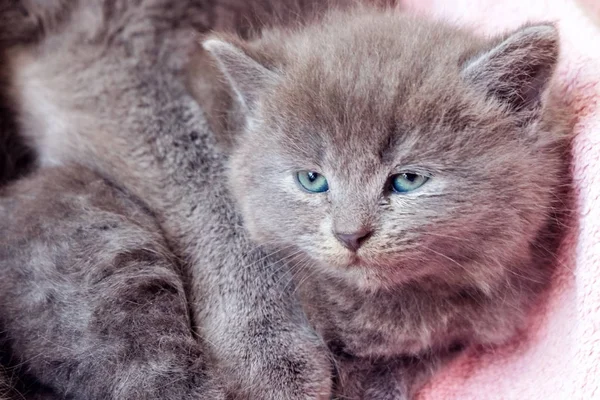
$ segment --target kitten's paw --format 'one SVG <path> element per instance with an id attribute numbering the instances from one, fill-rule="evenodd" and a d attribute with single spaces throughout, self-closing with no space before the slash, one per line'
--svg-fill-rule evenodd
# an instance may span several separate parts
<path id="1" fill-rule="evenodd" d="M 419 357 L 402 357 L 395 359 L 387 359 L 377 360 L 356 358 L 344 360 L 338 359 L 336 363 L 336 383 L 334 399 L 339 400 L 410 400 L 416 398 L 419 389 L 425 384 L 440 365 L 440 360 L 437 354 L 433 356 L 425 354 Z"/>
<path id="2" fill-rule="evenodd" d="M 229 400 L 230 398 L 225 384 L 222 379 L 223 377 L 218 373 L 216 368 L 201 372 L 202 376 L 194 382 L 187 383 L 189 387 L 193 385 L 194 390 L 193 395 L 189 400 L 197 400 L 201 399 L 214 400 Z"/>
<path id="3" fill-rule="evenodd" d="M 243 369 L 250 373 L 244 377 L 240 377 L 241 383 L 234 391 L 234 399 L 263 400 L 330 400 L 332 396 L 332 364 L 328 349 L 314 333 L 287 332 L 275 334 L 267 332 L 255 341 L 243 363 L 243 367 L 237 372 L 239 376 Z"/>

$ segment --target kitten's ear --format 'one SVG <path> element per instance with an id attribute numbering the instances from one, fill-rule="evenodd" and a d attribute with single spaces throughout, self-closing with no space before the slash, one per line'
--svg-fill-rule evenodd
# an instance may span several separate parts
<path id="1" fill-rule="evenodd" d="M 264 66 L 244 52 L 241 48 L 227 41 L 216 38 L 211 38 L 203 41 L 203 46 L 216 61 L 220 70 L 227 79 L 231 87 L 243 105 L 247 110 L 251 110 L 255 105 L 259 94 L 271 85 L 277 82 L 278 75 Z"/>
<path id="2" fill-rule="evenodd" d="M 541 104 L 543 94 L 551 78 L 557 62 L 559 50 L 559 39 L 557 30 L 553 25 L 545 24 L 522 28 L 511 35 L 493 48 L 467 61 L 463 67 L 462 72 L 463 77 L 474 85 L 507 104 L 515 111 L 530 110 L 537 108 Z"/>

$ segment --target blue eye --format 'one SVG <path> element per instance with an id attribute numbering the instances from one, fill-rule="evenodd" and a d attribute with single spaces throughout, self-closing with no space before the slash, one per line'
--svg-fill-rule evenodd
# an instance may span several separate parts
<path id="1" fill-rule="evenodd" d="M 327 192 L 329 188 L 327 180 L 324 176 L 318 173 L 310 171 L 301 171 L 296 173 L 296 179 L 300 186 L 307 191 L 313 193 L 318 193 Z"/>
<path id="2" fill-rule="evenodd" d="M 428 177 L 414 173 L 403 173 L 392 176 L 391 182 L 393 191 L 397 193 L 405 193 L 413 191 L 424 185 L 429 179 Z"/>

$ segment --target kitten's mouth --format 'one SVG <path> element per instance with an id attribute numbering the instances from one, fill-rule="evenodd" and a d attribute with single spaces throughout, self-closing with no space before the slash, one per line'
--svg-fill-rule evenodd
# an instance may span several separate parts
<path id="1" fill-rule="evenodd" d="M 351 253 L 353 254 L 349 255 L 345 263 L 344 267 L 350 269 L 360 268 L 361 269 L 368 268 L 368 262 L 362 257 L 356 253 Z"/>
<path id="2" fill-rule="evenodd" d="M 369 260 L 363 257 L 357 255 L 353 255 L 350 259 L 344 266 L 344 269 L 354 272 L 362 271 L 363 272 L 369 272 L 369 271 L 373 272 L 378 268 L 369 261 Z"/>
<path id="3" fill-rule="evenodd" d="M 332 257 L 325 257 L 319 260 L 319 265 L 331 275 L 341 278 L 353 287 L 369 292 L 389 286 L 393 283 L 382 271 L 379 263 L 369 255 L 346 252 Z"/>
<path id="4" fill-rule="evenodd" d="M 374 279 L 380 275 L 380 269 L 381 265 L 374 259 L 373 259 L 371 254 L 361 254 L 361 252 L 354 252 L 346 251 L 336 254 L 338 255 L 331 255 L 318 259 L 320 265 L 327 270 L 335 274 L 339 274 L 353 280 L 357 279 L 362 280 L 369 277 L 369 280 Z"/>
<path id="5" fill-rule="evenodd" d="M 348 265 L 349 267 L 356 266 L 361 266 L 361 264 L 365 264 L 364 263 L 363 259 L 357 254 L 355 252 L 350 258 Z"/>
<path id="6" fill-rule="evenodd" d="M 369 264 L 366 259 L 354 253 L 353 254 L 347 253 L 346 254 L 334 256 L 335 257 L 325 257 L 318 259 L 319 262 L 324 268 L 336 270 L 341 273 L 344 271 L 351 272 L 355 272 L 358 270 L 367 269 L 369 268 Z"/>

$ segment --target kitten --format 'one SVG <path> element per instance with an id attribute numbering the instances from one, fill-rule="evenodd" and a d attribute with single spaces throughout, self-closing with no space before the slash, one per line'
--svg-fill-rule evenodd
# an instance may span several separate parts
<path id="1" fill-rule="evenodd" d="M 419 386 L 421 371 L 428 373 L 457 346 L 493 345 L 505 342 L 523 327 L 528 309 L 548 283 L 553 271 L 551 253 L 556 243 L 556 220 L 568 186 L 566 121 L 547 91 L 559 54 L 557 29 L 549 24 L 527 25 L 506 36 L 486 40 L 444 24 L 361 6 L 353 12 L 331 12 L 320 21 L 295 30 L 279 29 L 265 31 L 256 40 L 244 41 L 233 36 L 217 35 L 204 40 L 204 48 L 213 56 L 243 114 L 241 131 L 232 140 L 228 172 L 230 189 L 242 213 L 244 225 L 254 241 L 283 256 L 299 255 L 303 270 L 295 272 L 308 320 L 337 356 L 340 398 L 399 399 L 411 397 Z"/>
<path id="2" fill-rule="evenodd" d="M 226 186 L 225 155 L 220 152 L 205 116 L 180 82 L 193 38 L 184 28 L 195 25 L 188 4 L 146 0 L 140 3 L 112 1 L 74 5 L 59 28 L 49 28 L 42 39 L 11 52 L 14 99 L 21 113 L 21 128 L 31 139 L 44 165 L 78 163 L 95 169 L 146 202 L 155 215 L 172 251 L 184 263 L 193 323 L 216 364 L 206 366 L 218 370 L 232 398 L 274 399 L 329 398 L 332 393 L 329 356 L 324 340 L 334 354 L 338 375 L 335 392 L 340 397 L 379 399 L 410 397 L 425 373 L 433 369 L 453 342 L 494 344 L 506 340 L 519 326 L 528 307 L 546 284 L 552 270 L 546 264 L 544 229 L 551 224 L 557 194 L 567 180 L 564 170 L 562 122 L 547 99 L 546 89 L 558 54 L 556 34 L 551 26 L 528 27 L 506 38 L 483 41 L 449 27 L 369 9 L 330 15 L 301 29 L 268 31 L 260 40 L 246 43 L 233 37 L 205 41 L 240 102 L 245 130 L 222 143 L 230 146 L 230 192 Z M 83 392 L 83 386 L 115 375 L 100 368 L 78 383 L 68 372 L 50 383 L 60 395 L 70 385 Z M 346 250 L 331 233 L 335 221 L 339 242 L 358 251 Z M 247 232 L 268 250 L 260 250 L 248 237 Z M 296 179 L 314 193 L 301 192 Z M 120 334 L 126 336 L 131 327 L 122 325 Z M 231 202 L 236 200 L 244 222 Z M 424 185 L 410 191 L 415 181 Z M 8 334 L 18 334 L 13 323 Z"/>
<path id="3" fill-rule="evenodd" d="M 3 328 L 2 347 L 10 351 L 11 371 L 20 378 L 15 387 L 23 395 L 13 398 L 42 399 L 176 399 L 225 398 L 219 380 L 205 367 L 212 362 L 208 353 L 192 334 L 184 291 L 178 268 L 152 213 L 137 199 L 96 174 L 77 165 L 43 169 L 0 190 L 0 269 L 2 276 L 0 283 L 0 323 Z"/>
<path id="4" fill-rule="evenodd" d="M 67 165 L 53 174 L 45 174 L 4 194 L 12 209 L 3 204 L 2 213 L 18 213 L 22 218 L 3 221 L 2 236 L 10 245 L 3 248 L 0 283 L 10 296 L 2 298 L 3 335 L 14 361 L 58 398 L 92 399 L 133 398 L 162 399 L 180 397 L 251 399 L 329 399 L 331 392 L 331 359 L 322 341 L 309 326 L 295 295 L 285 259 L 266 253 L 249 241 L 226 187 L 225 160 L 201 110 L 184 85 L 184 68 L 196 43 L 196 30 L 207 31 L 218 18 L 218 9 L 203 1 L 130 0 L 58 1 L 48 2 L 13 1 L 26 11 L 13 10 L 0 32 L 16 32 L 9 53 L 11 103 L 18 115 L 19 129 L 35 149 L 41 168 Z M 169 276 L 171 289 L 163 298 L 152 297 L 159 317 L 174 326 L 168 333 L 151 317 L 135 316 L 141 306 L 124 302 L 119 320 L 136 319 L 136 323 L 114 323 L 110 332 L 94 330 L 83 318 L 72 318 L 78 311 L 88 316 L 90 312 L 112 304 L 136 291 L 136 282 L 115 272 L 107 278 L 122 290 L 111 300 L 100 283 L 64 279 L 59 273 L 59 266 L 97 275 L 110 265 L 118 272 L 132 263 L 146 270 L 148 281 L 163 279 L 161 272 L 175 271 L 163 256 L 155 262 L 140 258 L 118 258 L 147 241 L 153 250 L 168 248 L 181 265 L 180 282 Z M 141 226 L 132 215 L 146 220 L 143 211 L 117 204 L 112 214 L 86 205 L 107 203 L 99 193 L 85 188 L 86 182 L 98 180 L 98 175 L 126 190 L 133 199 L 141 199 L 155 217 L 158 226 Z M 105 235 L 86 222 L 133 218 L 121 228 L 138 225 L 136 243 L 95 240 Z M 39 300 L 57 315 L 53 318 L 30 318 L 22 313 L 30 302 L 31 287 L 40 287 Z M 27 244 L 50 262 L 40 265 L 24 251 L 18 251 L 43 221 L 51 221 L 43 226 L 44 240 Z M 90 248 L 71 247 L 62 219 L 70 230 L 79 223 Z M 71 216 L 58 213 L 63 209 L 43 206 L 44 200 L 73 203 Z M 72 188 L 68 176 L 77 177 L 80 169 L 95 172 Z M 181 310 L 180 286 L 185 286 L 191 318 Z M 81 264 L 81 258 L 92 253 L 106 262 Z M 187 356 L 178 348 L 170 349 L 171 341 L 193 348 Z M 96 358 L 87 360 L 88 348 L 106 349 Z M 198 336 L 198 347 L 188 343 L 192 328 Z M 18 191 L 33 198 L 16 205 Z M 60 285 L 62 296 L 52 295 L 53 285 Z M 23 277 L 20 268 L 40 272 Z M 158 373 L 164 374 L 163 386 L 157 385 Z M 187 364 L 197 368 L 186 372 L 180 367 Z M 77 305 L 81 298 L 89 298 L 91 302 Z M 147 329 L 148 338 L 136 337 Z M 156 236 L 159 228 L 165 242 Z M 113 315 L 97 316 L 109 320 Z"/>

